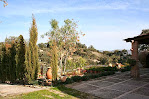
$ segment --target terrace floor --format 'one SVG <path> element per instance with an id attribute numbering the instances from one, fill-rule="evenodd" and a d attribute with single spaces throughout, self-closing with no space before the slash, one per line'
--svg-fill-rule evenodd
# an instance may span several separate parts
<path id="1" fill-rule="evenodd" d="M 117 73 L 114 75 L 100 78 L 95 80 L 80 82 L 81 83 L 76 83 L 70 86 L 68 84 L 68 87 L 70 87 L 74 89 L 78 90 L 82 92 L 88 93 L 98 97 L 102 99 L 149 99 L 149 68 L 141 68 L 140 71 L 140 75 L 141 75 L 139 79 L 134 79 L 130 77 L 130 72 L 118 73 Z"/>

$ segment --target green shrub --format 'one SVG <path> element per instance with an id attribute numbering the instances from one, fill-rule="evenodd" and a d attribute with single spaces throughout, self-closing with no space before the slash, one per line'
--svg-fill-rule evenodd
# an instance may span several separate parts
<path id="1" fill-rule="evenodd" d="M 98 77 L 102 77 L 102 74 L 98 74 Z"/>
<path id="2" fill-rule="evenodd" d="M 107 76 L 109 74 L 106 72 L 102 72 L 102 76 Z"/>
<path id="3" fill-rule="evenodd" d="M 81 81 L 81 77 L 79 76 L 74 76 L 70 78 L 75 82 L 77 82 Z"/>
<path id="4" fill-rule="evenodd" d="M 113 71 L 111 71 L 111 75 L 115 74 L 115 72 Z"/>
<path id="5" fill-rule="evenodd" d="M 85 70 L 90 71 L 91 69 L 94 73 L 94 71 L 100 72 L 109 71 L 118 71 L 117 67 L 92 67 L 88 69 Z M 89 73 L 88 71 L 87 73 Z"/>
<path id="6" fill-rule="evenodd" d="M 126 69 L 128 71 L 132 70 L 131 69 L 131 66 L 127 66 L 123 68 Z"/>
<path id="7" fill-rule="evenodd" d="M 127 66 L 125 67 L 119 71 L 122 71 L 120 72 L 130 71 L 131 70 L 131 66 Z"/>
<path id="8" fill-rule="evenodd" d="M 112 71 L 107 71 L 107 75 L 111 75 Z"/>
<path id="9" fill-rule="evenodd" d="M 81 77 L 82 81 L 86 81 L 90 79 L 89 78 L 88 76 L 83 76 Z"/>
<path id="10" fill-rule="evenodd" d="M 93 77 L 94 78 L 98 78 L 98 74 L 94 74 Z"/>
<path id="11" fill-rule="evenodd" d="M 67 84 L 70 84 L 74 82 L 71 78 L 67 78 L 65 82 L 63 83 Z"/>
<path id="12" fill-rule="evenodd" d="M 103 72 L 99 74 L 100 73 L 96 74 L 90 74 L 80 77 L 82 76 L 74 76 L 70 78 L 67 78 L 65 82 L 63 83 L 65 84 L 69 84 L 74 82 L 85 81 L 89 80 L 90 79 L 98 78 L 98 77 L 110 75 L 115 74 L 115 72 L 113 71 L 106 71 L 104 72 Z"/>

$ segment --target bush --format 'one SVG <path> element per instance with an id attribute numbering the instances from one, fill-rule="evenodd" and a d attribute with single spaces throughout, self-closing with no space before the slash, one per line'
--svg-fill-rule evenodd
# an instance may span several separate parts
<path id="1" fill-rule="evenodd" d="M 109 74 L 106 72 L 102 72 L 102 76 L 107 76 Z"/>
<path id="2" fill-rule="evenodd" d="M 70 78 L 75 82 L 77 82 L 81 81 L 81 77 L 79 76 L 74 76 Z"/>
<path id="3" fill-rule="evenodd" d="M 94 78 L 98 78 L 98 74 L 93 74 L 92 77 Z"/>
<path id="4" fill-rule="evenodd" d="M 130 71 L 131 70 L 131 66 L 127 66 L 122 69 L 121 68 L 121 72 Z"/>
<path id="5" fill-rule="evenodd" d="M 65 82 L 62 84 L 69 84 L 74 82 L 85 81 L 89 80 L 90 79 L 98 78 L 98 77 L 110 75 L 115 74 L 115 72 L 113 71 L 107 71 L 103 72 L 99 74 L 100 73 L 96 74 L 90 74 L 80 77 L 82 76 L 74 76 L 70 78 L 67 78 Z"/>
<path id="6" fill-rule="evenodd" d="M 93 79 L 97 76 L 94 76 L 97 74 L 93 74 L 89 75 L 90 80 L 91 79 Z"/>
<path id="7" fill-rule="evenodd" d="M 75 82 L 71 79 L 71 78 L 67 78 L 65 82 L 63 83 L 68 84 Z"/>
<path id="8" fill-rule="evenodd" d="M 81 77 L 82 81 L 86 81 L 89 80 L 89 76 L 83 76 Z"/>
<path id="9" fill-rule="evenodd" d="M 125 72 L 126 70 L 125 69 L 121 69 L 121 72 Z"/>
<path id="10" fill-rule="evenodd" d="M 89 72 L 90 71 L 94 71 L 92 72 L 97 71 L 98 72 L 111 71 L 118 71 L 117 67 L 92 67 L 88 69 L 86 69 L 88 74 Z"/>
<path id="11" fill-rule="evenodd" d="M 114 70 L 113 72 L 112 70 L 111 75 L 115 74 Z"/>
<path id="12" fill-rule="evenodd" d="M 128 71 L 132 70 L 131 69 L 131 67 L 130 66 L 127 66 L 123 68 L 126 69 Z"/>

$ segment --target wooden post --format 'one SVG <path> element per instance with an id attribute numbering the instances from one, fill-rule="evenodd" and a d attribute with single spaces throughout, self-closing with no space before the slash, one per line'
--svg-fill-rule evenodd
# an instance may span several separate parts
<path id="1" fill-rule="evenodd" d="M 140 76 L 139 70 L 139 66 L 138 53 L 138 41 L 134 41 L 133 39 L 132 44 L 132 51 L 131 49 L 132 53 L 132 59 L 135 59 L 136 61 L 136 65 L 131 67 L 131 77 L 135 78 L 139 78 Z"/>

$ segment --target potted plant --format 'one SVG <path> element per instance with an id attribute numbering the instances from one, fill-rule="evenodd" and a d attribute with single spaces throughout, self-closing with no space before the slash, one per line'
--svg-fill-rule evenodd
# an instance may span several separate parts
<path id="1" fill-rule="evenodd" d="M 60 78 L 61 82 L 65 82 L 67 78 L 67 76 L 66 75 L 62 75 Z"/>

